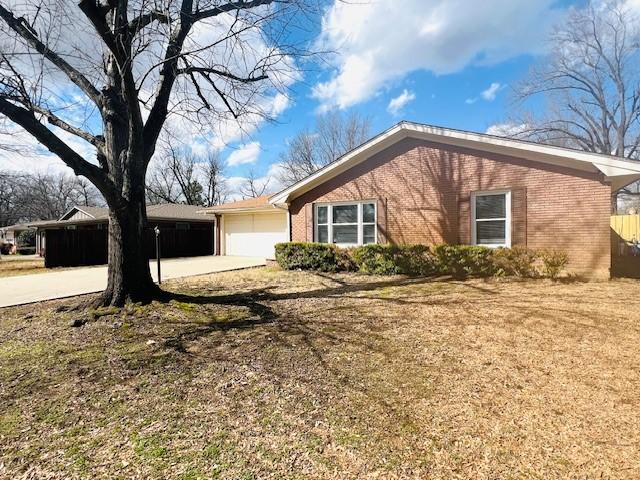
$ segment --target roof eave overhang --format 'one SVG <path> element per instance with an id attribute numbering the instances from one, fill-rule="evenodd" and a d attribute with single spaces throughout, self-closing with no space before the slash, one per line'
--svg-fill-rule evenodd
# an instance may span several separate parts
<path id="1" fill-rule="evenodd" d="M 273 204 L 257 207 L 232 208 L 215 210 L 214 209 L 204 210 L 200 213 L 211 215 L 215 214 L 218 215 L 228 214 L 243 213 L 270 213 L 277 212 L 277 206 Z"/>
<path id="2" fill-rule="evenodd" d="M 40 229 L 44 229 L 61 228 L 69 226 L 73 226 L 92 225 L 103 223 L 108 223 L 109 219 L 97 219 L 94 218 L 90 219 L 84 219 L 73 221 L 66 220 L 62 221 L 56 221 L 48 223 L 42 224 L 33 225 L 33 227 Z"/>
<path id="3" fill-rule="evenodd" d="M 152 216 L 148 217 L 148 221 L 163 221 L 170 222 L 187 223 L 191 222 L 212 223 L 214 220 L 206 217 L 205 215 L 202 215 L 202 218 L 181 218 L 175 217 L 157 216 L 159 217 Z"/>
<path id="4" fill-rule="evenodd" d="M 437 143 L 507 156 L 594 173 L 602 173 L 615 191 L 640 178 L 640 163 L 610 156 L 578 151 L 540 144 L 424 125 L 400 123 L 372 139 L 331 164 L 270 198 L 269 203 L 276 205 L 288 205 L 290 201 L 345 171 L 399 141 L 408 137 Z"/>

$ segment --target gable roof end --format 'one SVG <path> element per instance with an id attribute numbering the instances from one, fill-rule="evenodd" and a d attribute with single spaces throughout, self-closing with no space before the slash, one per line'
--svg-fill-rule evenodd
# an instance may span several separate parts
<path id="1" fill-rule="evenodd" d="M 377 153 L 407 137 L 425 140 L 432 142 L 521 158 L 544 163 L 562 166 L 582 171 L 601 172 L 611 184 L 614 191 L 640 179 L 640 162 L 612 156 L 541 144 L 533 142 L 408 122 L 402 122 L 383 132 L 314 173 L 271 197 L 268 201 L 272 204 L 284 204 L 369 158 Z"/>

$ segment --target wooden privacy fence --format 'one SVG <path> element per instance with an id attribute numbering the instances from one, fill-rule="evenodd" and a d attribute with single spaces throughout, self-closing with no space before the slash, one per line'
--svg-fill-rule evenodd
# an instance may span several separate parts
<path id="1" fill-rule="evenodd" d="M 624 256 L 630 254 L 630 245 L 635 241 L 640 241 L 640 215 L 612 215 L 610 220 L 612 244 L 612 254 L 615 256 Z"/>
<path id="2" fill-rule="evenodd" d="M 611 245 L 612 261 L 611 272 L 613 276 L 640 278 L 640 256 L 638 256 L 638 250 L 633 248 L 634 241 L 640 241 L 640 215 L 613 215 L 611 218 Z"/>
<path id="3" fill-rule="evenodd" d="M 620 238 L 626 241 L 631 241 L 635 239 L 640 241 L 640 215 L 637 214 L 633 215 L 611 215 L 611 228 Z"/>
<path id="4" fill-rule="evenodd" d="M 62 229 L 58 230 L 47 230 L 45 234 L 46 235 L 45 268 L 80 266 L 99 265 L 107 263 L 107 245 L 108 239 L 106 230 L 67 230 Z"/>
<path id="5" fill-rule="evenodd" d="M 46 268 L 61 267 L 99 265 L 107 263 L 108 239 L 108 232 L 105 225 L 105 229 L 46 230 L 46 243 L 45 264 Z M 178 230 L 173 228 L 174 222 L 171 226 L 160 224 L 161 256 L 165 258 L 188 257 L 211 255 L 214 253 L 214 232 L 212 224 L 191 224 L 189 230 Z M 150 259 L 155 257 L 155 235 L 154 230 L 150 227 L 145 230 L 145 240 L 146 254 Z"/>

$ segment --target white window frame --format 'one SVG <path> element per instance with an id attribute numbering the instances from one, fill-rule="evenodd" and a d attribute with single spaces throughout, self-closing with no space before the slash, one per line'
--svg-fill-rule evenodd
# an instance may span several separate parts
<path id="1" fill-rule="evenodd" d="M 327 207 L 327 223 L 321 226 L 327 226 L 328 235 L 327 238 L 329 244 L 334 244 L 333 239 L 333 206 L 357 205 L 357 223 L 343 223 L 335 225 L 348 226 L 357 225 L 357 243 L 335 243 L 336 246 L 347 247 L 358 246 L 363 245 L 364 235 L 364 225 L 374 225 L 374 244 L 378 244 L 377 217 L 378 209 L 376 200 L 364 200 L 362 201 L 323 202 L 314 204 L 314 241 L 318 241 L 318 208 L 323 207 Z M 373 204 L 374 208 L 374 222 L 363 222 L 363 204 Z"/>
<path id="2" fill-rule="evenodd" d="M 472 241 L 473 245 L 483 246 L 491 248 L 498 248 L 502 247 L 511 248 L 511 225 L 512 221 L 511 206 L 511 190 L 494 190 L 492 191 L 487 191 L 473 192 L 471 196 L 471 219 Z M 505 195 L 505 213 L 507 215 L 503 218 L 481 219 L 476 219 L 476 200 L 478 197 L 489 196 L 494 196 L 497 195 Z M 477 242 L 477 222 L 488 221 L 499 221 L 504 219 L 505 223 L 505 242 L 502 244 L 482 244 Z"/>

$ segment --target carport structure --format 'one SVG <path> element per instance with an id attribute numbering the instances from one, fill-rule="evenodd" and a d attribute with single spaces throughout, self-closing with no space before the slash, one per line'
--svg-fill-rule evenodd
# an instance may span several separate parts
<path id="1" fill-rule="evenodd" d="M 40 222 L 36 225 L 39 236 L 43 239 L 41 251 L 43 250 L 46 268 L 61 267 L 102 265 L 107 263 L 109 213 L 108 208 L 76 206 L 71 209 L 57 221 Z M 190 257 L 213 255 L 215 250 L 214 239 L 214 218 L 198 213 L 202 207 L 197 206 L 173 204 L 147 205 L 147 225 L 145 229 L 145 240 L 148 258 L 155 258 L 155 235 L 153 230 L 157 226 L 160 230 L 161 256 L 165 258 Z"/>

